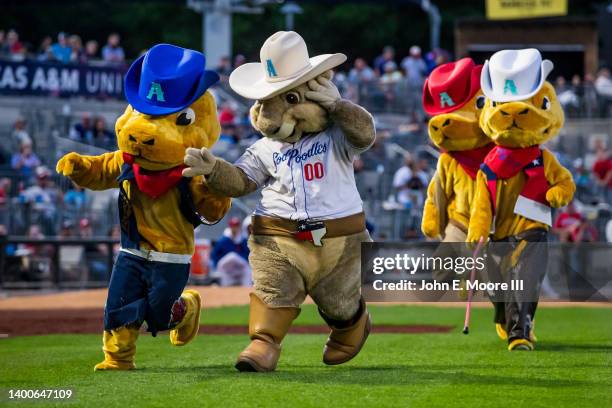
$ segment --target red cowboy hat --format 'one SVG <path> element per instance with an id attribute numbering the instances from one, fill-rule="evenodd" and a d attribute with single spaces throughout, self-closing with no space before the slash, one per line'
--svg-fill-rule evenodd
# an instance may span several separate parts
<path id="1" fill-rule="evenodd" d="M 424 85 L 422 102 L 425 112 L 430 115 L 436 115 L 451 112 L 460 108 L 472 98 L 477 93 L 480 88 L 480 75 L 483 65 L 476 65 L 471 58 L 464 58 L 457 61 L 444 64 L 439 66 L 434 69 L 426 80 Z"/>

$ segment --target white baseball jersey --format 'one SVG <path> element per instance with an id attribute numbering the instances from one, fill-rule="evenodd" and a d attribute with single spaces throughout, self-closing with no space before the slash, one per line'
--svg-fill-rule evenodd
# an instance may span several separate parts
<path id="1" fill-rule="evenodd" d="M 339 127 L 333 126 L 320 133 L 307 136 L 294 143 L 273 140 L 265 137 L 252 144 L 234 164 L 239 168 L 262 189 L 262 197 L 254 214 L 295 220 L 314 219 L 320 220 L 340 218 L 362 212 L 362 202 L 355 183 L 353 164 L 355 156 L 367 149 L 356 149 L 349 144 Z"/>

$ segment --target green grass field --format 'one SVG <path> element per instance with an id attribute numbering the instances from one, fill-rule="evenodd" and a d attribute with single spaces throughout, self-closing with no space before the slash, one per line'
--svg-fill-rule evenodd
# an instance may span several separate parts
<path id="1" fill-rule="evenodd" d="M 321 353 L 326 335 L 290 335 L 286 338 L 278 371 L 270 374 L 238 373 L 233 367 L 234 359 L 248 341 L 247 336 L 201 336 L 185 348 L 173 348 L 164 334 L 156 338 L 144 336 L 138 341 L 137 371 L 93 373 L 92 366 L 102 358 L 100 349 L 101 335 L 57 335 L 0 339 L 0 387 L 5 395 L 8 388 L 73 388 L 76 396 L 69 402 L 35 402 L 23 403 L 0 401 L 3 406 L 68 406 L 105 407 L 156 406 L 160 407 L 245 406 L 329 406 L 500 407 L 504 406 L 555 407 L 612 407 L 612 309 L 570 308 L 540 308 L 537 323 L 538 346 L 535 352 L 508 352 L 503 342 L 497 339 L 491 321 L 492 309 L 474 309 L 470 336 L 460 334 L 464 310 L 460 308 L 381 306 L 371 308 L 374 324 L 451 324 L 456 329 L 447 334 L 373 334 L 358 357 L 343 366 L 327 367 L 321 363 Z M 206 324 L 247 324 L 247 307 L 204 310 L 202 321 Z M 306 306 L 296 324 L 322 324 L 313 306 Z"/>

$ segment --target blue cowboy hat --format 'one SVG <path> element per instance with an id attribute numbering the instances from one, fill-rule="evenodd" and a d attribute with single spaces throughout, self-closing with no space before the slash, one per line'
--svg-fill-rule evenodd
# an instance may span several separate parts
<path id="1" fill-rule="evenodd" d="M 208 88 L 219 80 L 217 73 L 205 69 L 206 61 L 204 54 L 196 51 L 168 44 L 159 44 L 154 46 L 142 56 L 132 63 L 125 77 L 125 95 L 128 102 L 139 112 L 150 115 L 164 115 L 177 112 L 189 106 L 205 93 Z"/>

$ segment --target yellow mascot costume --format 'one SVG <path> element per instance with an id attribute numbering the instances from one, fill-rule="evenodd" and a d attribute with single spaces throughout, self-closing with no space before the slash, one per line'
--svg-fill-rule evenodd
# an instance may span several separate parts
<path id="1" fill-rule="evenodd" d="M 201 301 L 198 291 L 184 290 L 188 279 L 191 256 L 194 250 L 194 227 L 202 223 L 219 221 L 230 208 L 230 199 L 211 193 L 202 177 L 187 178 L 182 175 L 184 154 L 187 148 L 211 147 L 219 137 L 220 129 L 214 99 L 207 89 L 219 79 L 216 73 L 205 70 L 205 56 L 201 53 L 166 44 L 155 46 L 132 64 L 125 78 L 125 92 L 129 105 L 115 124 L 119 150 L 98 156 L 84 156 L 70 152 L 57 163 L 57 171 L 81 186 L 95 190 L 119 188 L 119 207 L 121 230 L 121 249 L 113 269 L 105 308 L 103 342 L 104 360 L 95 366 L 95 370 L 126 370 L 135 368 L 134 359 L 139 329 L 143 322 L 154 336 L 158 331 L 169 330 L 171 343 L 177 346 L 186 345 L 198 333 Z"/>
<path id="2" fill-rule="evenodd" d="M 473 243 L 490 236 L 493 249 L 497 245 L 511 250 L 505 252 L 498 267 L 489 267 L 489 273 L 499 272 L 506 281 L 517 280 L 524 282 L 525 292 L 509 292 L 495 299 L 497 335 L 508 340 L 508 350 L 530 350 L 534 349 L 533 323 L 541 282 L 546 269 L 548 254 L 546 244 L 551 221 L 551 207 L 559 208 L 572 200 L 575 188 L 570 172 L 561 166 L 553 154 L 540 146 L 558 133 L 564 122 L 564 115 L 553 88 L 545 79 L 554 66 L 550 60 L 543 60 L 537 49 L 498 51 L 486 62 L 481 75 L 481 87 L 487 98 L 480 121 L 481 127 L 496 145 L 487 156 L 478 174 L 476 192 L 470 218 L 467 241 Z"/>
<path id="3" fill-rule="evenodd" d="M 423 106 L 426 112 L 433 117 L 429 121 L 428 131 L 431 140 L 441 151 L 435 175 L 428 188 L 427 199 L 425 203 L 422 224 L 422 233 L 429 238 L 442 238 L 444 242 L 465 242 L 472 200 L 474 195 L 476 175 L 484 158 L 493 146 L 490 139 L 483 133 L 479 126 L 479 119 L 486 100 L 480 89 L 480 75 L 483 65 L 476 65 L 469 57 L 458 61 L 445 64 L 434 69 L 425 83 L 423 94 Z"/>

